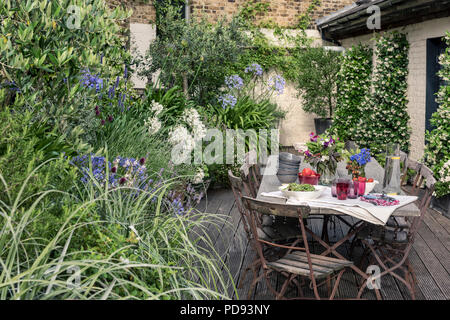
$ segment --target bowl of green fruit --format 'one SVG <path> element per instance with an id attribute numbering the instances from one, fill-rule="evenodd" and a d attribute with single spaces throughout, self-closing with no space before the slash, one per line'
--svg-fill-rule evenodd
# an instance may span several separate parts
<path id="1" fill-rule="evenodd" d="M 285 197 L 289 199 L 300 200 L 310 200 L 318 198 L 323 192 L 327 188 L 324 186 L 305 184 L 291 183 L 282 185 L 279 189 Z"/>

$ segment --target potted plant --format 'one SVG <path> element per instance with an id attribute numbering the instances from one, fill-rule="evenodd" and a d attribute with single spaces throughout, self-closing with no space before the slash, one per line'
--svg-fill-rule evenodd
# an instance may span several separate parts
<path id="1" fill-rule="evenodd" d="M 349 153 L 353 153 L 349 158 L 346 168 L 348 171 L 348 173 L 352 175 L 353 181 L 355 181 L 355 185 L 359 183 L 363 183 L 365 191 L 361 192 L 366 194 L 371 192 L 374 189 L 375 185 L 379 183 L 372 178 L 367 178 L 365 172 L 365 167 L 367 163 L 371 161 L 370 149 L 362 148 L 364 149 L 358 149 Z"/>
<path id="2" fill-rule="evenodd" d="M 300 148 L 299 152 L 304 154 L 304 160 L 314 166 L 320 175 L 320 180 L 321 184 L 327 185 L 331 183 L 336 173 L 337 163 L 345 158 L 345 143 L 339 140 L 339 138 L 335 136 L 324 137 L 310 133 L 310 141 L 306 143 L 304 147 Z"/>
<path id="3" fill-rule="evenodd" d="M 323 48 L 309 48 L 298 53 L 295 57 L 298 63 L 297 88 L 300 90 L 299 95 L 303 100 L 303 110 L 308 113 L 314 113 L 320 117 L 314 119 L 316 132 L 318 134 L 322 134 L 331 126 L 333 111 L 336 104 L 336 85 L 340 68 L 341 53 L 335 51 L 327 50 Z"/>

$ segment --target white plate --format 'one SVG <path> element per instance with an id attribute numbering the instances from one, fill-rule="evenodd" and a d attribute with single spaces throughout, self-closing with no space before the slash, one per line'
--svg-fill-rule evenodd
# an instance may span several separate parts
<path id="1" fill-rule="evenodd" d="M 303 200 L 311 200 L 320 197 L 323 192 L 327 187 L 325 186 L 314 185 L 314 186 L 316 190 L 314 191 L 307 192 L 303 191 L 293 191 L 283 190 L 286 189 L 288 185 L 284 184 L 278 188 L 282 192 L 283 196 L 287 197 L 288 199 Z"/>

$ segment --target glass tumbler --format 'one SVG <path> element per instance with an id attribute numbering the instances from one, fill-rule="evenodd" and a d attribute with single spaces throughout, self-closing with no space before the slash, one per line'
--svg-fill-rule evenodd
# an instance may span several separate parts
<path id="1" fill-rule="evenodd" d="M 346 200 L 347 198 L 350 181 L 345 179 L 339 179 L 336 184 L 337 198 L 340 200 Z"/>
<path id="2" fill-rule="evenodd" d="M 331 187 L 331 193 L 332 197 L 337 197 L 337 189 L 336 191 L 337 185 L 337 179 L 333 180 Z"/>

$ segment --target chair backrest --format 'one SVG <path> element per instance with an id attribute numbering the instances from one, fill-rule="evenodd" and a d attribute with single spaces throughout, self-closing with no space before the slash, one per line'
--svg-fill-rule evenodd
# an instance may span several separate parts
<path id="1" fill-rule="evenodd" d="M 420 185 L 425 181 L 424 187 L 424 191 L 422 195 L 420 195 L 419 206 L 420 212 L 420 216 L 413 219 L 410 230 L 410 236 L 411 240 L 413 240 L 417 231 L 429 208 L 431 202 L 435 187 L 436 182 L 437 182 L 433 175 L 433 171 L 424 164 L 420 164 L 419 174 L 416 178 L 418 182 L 417 183 L 417 189 L 419 189 Z"/>
<path id="2" fill-rule="evenodd" d="M 260 172 L 260 168 L 257 162 L 257 154 L 256 150 L 251 150 L 250 152 L 246 153 L 244 158 L 244 162 L 240 169 L 241 178 L 244 184 L 246 190 L 252 197 L 256 198 L 258 190 L 261 184 L 262 176 Z"/>
<path id="3" fill-rule="evenodd" d="M 249 195 L 245 190 L 243 182 L 241 178 L 234 176 L 234 175 L 231 170 L 228 170 L 228 175 L 230 182 L 232 190 L 238 210 L 241 216 L 241 218 L 248 240 L 250 240 L 252 236 L 250 229 L 250 225 L 247 216 L 245 215 L 245 211 L 243 207 L 242 198 L 243 196 L 248 195 Z"/>
<path id="4" fill-rule="evenodd" d="M 264 255 L 262 246 L 263 244 L 291 250 L 300 250 L 305 252 L 307 257 L 309 269 L 309 276 L 315 288 L 316 286 L 312 264 L 312 260 L 307 237 L 307 232 L 304 223 L 304 219 L 306 219 L 310 213 L 310 209 L 309 206 L 303 205 L 291 205 L 271 203 L 244 196 L 242 199 L 246 215 L 248 216 L 248 221 L 250 221 L 250 225 L 253 238 L 252 244 L 259 258 L 264 269 L 267 269 L 267 261 Z M 303 242 L 303 247 L 298 246 L 296 241 L 296 246 L 283 245 L 273 242 L 267 240 L 263 240 L 259 238 L 257 229 L 258 225 L 257 223 L 259 214 L 281 216 L 297 216 L 299 221 L 301 234 Z"/>
<path id="5" fill-rule="evenodd" d="M 407 183 L 408 174 L 408 170 L 411 170 L 415 172 L 413 180 L 412 188 L 413 194 L 417 193 L 418 182 L 420 177 L 420 171 L 422 164 L 416 161 L 415 161 L 408 158 L 405 161 L 402 176 L 402 185 Z"/>

